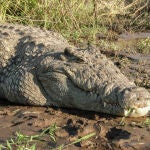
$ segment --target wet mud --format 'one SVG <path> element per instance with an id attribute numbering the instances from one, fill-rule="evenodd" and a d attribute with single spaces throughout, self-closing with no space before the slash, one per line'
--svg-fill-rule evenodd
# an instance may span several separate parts
<path id="1" fill-rule="evenodd" d="M 37 141 L 38 149 L 48 149 L 55 148 L 62 144 L 66 143 L 70 143 L 82 137 L 91 133 L 95 132 L 97 134 L 91 138 L 74 145 L 66 147 L 65 149 L 97 149 L 105 149 L 103 150 L 112 149 L 124 149 L 122 150 L 131 149 L 143 149 L 147 150 L 150 149 L 150 126 L 146 126 L 142 124 L 146 119 L 146 117 L 136 118 L 125 118 L 122 124 L 122 118 L 104 114 L 97 113 L 78 110 L 62 109 L 54 108 L 36 107 L 24 106 L 20 106 L 12 105 L 4 100 L 1 101 L 0 114 L 0 143 L 5 144 L 7 140 L 16 136 L 16 132 L 20 131 L 22 134 L 29 135 L 33 135 L 40 134 L 41 130 L 56 123 L 59 128 L 55 134 L 56 138 L 56 142 L 52 142 L 48 140 L 38 143 Z"/>

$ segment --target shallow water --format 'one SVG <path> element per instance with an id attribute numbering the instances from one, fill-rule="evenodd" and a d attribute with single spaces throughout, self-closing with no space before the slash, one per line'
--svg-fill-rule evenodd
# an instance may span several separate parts
<path id="1" fill-rule="evenodd" d="M 132 53 L 134 53 L 134 55 L 137 51 L 137 43 L 144 39 L 149 38 L 150 38 L 150 32 L 146 32 L 132 33 L 127 32 L 127 33 L 120 34 L 118 37 L 118 39 L 115 43 L 117 44 L 121 51 L 122 50 L 126 51 Z M 150 58 L 149 58 L 150 56 L 148 56 L 148 58 L 149 60 Z"/>

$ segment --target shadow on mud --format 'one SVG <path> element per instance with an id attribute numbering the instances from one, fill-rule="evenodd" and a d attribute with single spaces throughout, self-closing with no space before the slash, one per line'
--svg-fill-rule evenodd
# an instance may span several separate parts
<path id="1" fill-rule="evenodd" d="M 64 114 L 65 113 L 73 115 L 78 115 L 76 116 L 81 117 L 92 120 L 95 120 L 98 115 L 100 118 L 106 118 L 108 120 L 114 119 L 118 117 L 116 116 L 115 116 L 107 114 L 96 112 L 83 110 L 75 109 L 70 108 L 72 109 L 66 108 L 60 108 L 60 112 L 61 110 Z M 57 109 L 59 108 L 55 108 L 53 109 Z"/>
<path id="2" fill-rule="evenodd" d="M 107 114 L 97 112 L 89 111 L 81 110 L 73 108 L 61 108 L 53 106 L 49 107 L 50 106 L 45 106 L 45 108 L 49 109 L 50 108 L 54 109 L 56 111 L 62 111 L 60 112 L 65 113 L 69 115 L 76 115 L 76 116 L 88 119 L 95 120 L 97 115 L 98 116 L 101 118 L 104 118 L 108 120 L 114 119 L 118 117 L 116 116 L 115 116 Z M 8 101 L 7 99 L 0 99 L 0 106 L 26 106 L 24 105 Z M 40 106 L 36 106 L 37 108 Z M 30 106 L 33 107 L 35 106 Z M 44 108 L 44 106 L 42 107 Z"/>
<path id="3" fill-rule="evenodd" d="M 127 131 L 122 129 L 118 129 L 115 127 L 113 127 L 113 129 L 112 127 L 110 131 L 106 133 L 106 138 L 109 140 L 116 140 L 125 139 L 129 139 L 129 138 L 131 134 L 132 133 L 130 133 Z"/>

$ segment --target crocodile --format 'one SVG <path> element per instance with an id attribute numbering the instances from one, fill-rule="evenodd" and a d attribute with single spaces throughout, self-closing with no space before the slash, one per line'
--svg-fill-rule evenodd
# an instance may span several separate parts
<path id="1" fill-rule="evenodd" d="M 4 98 L 11 102 L 22 105 L 41 106 L 51 106 L 68 108 L 72 109 L 74 108 L 86 111 L 92 111 L 119 116 L 124 116 L 135 117 L 144 116 L 148 114 L 150 110 L 150 94 L 146 88 L 136 86 L 134 82 L 130 81 L 114 64 L 111 60 L 110 60 L 95 47 L 93 46 L 88 46 L 88 48 L 84 49 L 79 48 L 72 45 L 60 34 L 50 30 L 46 30 L 35 27 L 7 23 L 3 24 L 0 24 L 0 99 Z"/>

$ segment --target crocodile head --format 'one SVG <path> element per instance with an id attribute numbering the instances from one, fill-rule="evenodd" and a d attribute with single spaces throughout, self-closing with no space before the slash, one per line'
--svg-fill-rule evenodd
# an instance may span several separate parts
<path id="1" fill-rule="evenodd" d="M 48 56 L 41 61 L 38 67 L 38 79 L 45 94 L 48 100 L 46 105 L 53 105 L 61 107 L 74 108 L 105 113 L 121 116 L 126 116 L 137 117 L 147 115 L 150 109 L 150 93 L 146 89 L 138 87 L 132 82 L 127 79 L 114 64 L 97 50 L 93 49 L 76 51 L 71 48 L 66 48 L 64 52 L 60 53 L 55 53 Z"/>

